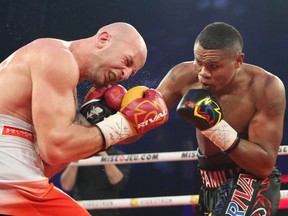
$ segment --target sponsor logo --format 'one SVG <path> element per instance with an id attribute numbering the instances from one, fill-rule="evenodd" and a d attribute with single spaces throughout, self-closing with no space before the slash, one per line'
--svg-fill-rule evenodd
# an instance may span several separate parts
<path id="1" fill-rule="evenodd" d="M 287 146 L 280 146 L 278 150 L 278 153 L 287 153 L 288 151 L 288 150 Z"/>
<path id="2" fill-rule="evenodd" d="M 134 115 L 127 115 L 126 118 L 128 118 L 130 122 L 134 124 L 137 129 L 139 133 L 145 133 L 151 129 L 155 127 L 159 126 L 165 123 L 168 119 L 169 113 L 166 111 L 167 109 L 165 104 L 161 104 L 161 102 L 153 101 L 149 100 L 145 100 L 136 105 L 136 106 L 133 110 Z M 124 107 L 123 112 L 128 111 L 130 111 L 128 107 L 126 111 Z M 133 102 L 138 103 L 136 100 Z"/>
<path id="3" fill-rule="evenodd" d="M 137 128 L 140 129 L 138 128 L 142 128 L 152 123 L 152 124 L 157 122 L 162 119 L 164 119 L 167 114 L 167 112 L 165 111 L 161 112 L 163 113 L 159 113 L 153 117 L 146 120 L 138 124 Z"/>
<path id="4" fill-rule="evenodd" d="M 197 117 L 205 119 L 211 126 L 216 125 L 214 124 L 219 123 L 222 118 L 222 116 L 219 105 L 214 101 L 210 98 L 208 97 L 203 99 L 198 102 L 196 107 L 194 110 L 194 115 Z"/>
<path id="5" fill-rule="evenodd" d="M 240 174 L 236 184 L 237 186 L 234 191 L 231 200 L 225 213 L 231 216 L 238 216 L 245 215 L 248 208 L 249 202 L 252 198 L 254 193 L 253 183 L 257 181 L 251 176 L 246 174 Z"/>
<path id="6" fill-rule="evenodd" d="M 208 188 L 217 188 L 221 186 L 226 180 L 232 177 L 237 173 L 239 173 L 240 169 L 241 168 L 236 168 L 232 169 L 216 170 L 206 170 L 200 169 L 200 172 L 202 179 L 203 184 Z"/>
<path id="7" fill-rule="evenodd" d="M 158 197 L 160 198 L 154 197 L 156 198 L 135 198 L 131 199 L 131 206 L 150 206 L 161 205 L 163 204 L 168 205 L 173 203 L 173 201 L 171 197 Z"/>
<path id="8" fill-rule="evenodd" d="M 153 153 L 151 154 L 136 154 L 126 155 L 102 156 L 101 158 L 101 162 L 117 162 L 136 161 L 145 161 L 158 160 L 159 156 L 159 154 L 157 153 Z"/>
<path id="9" fill-rule="evenodd" d="M 210 171 L 204 170 L 200 170 L 201 175 L 203 183 L 207 188 L 216 188 L 220 187 L 223 182 L 227 180 L 227 178 L 226 174 L 224 170 Z"/>
<path id="10" fill-rule="evenodd" d="M 103 111 L 103 109 L 98 106 L 96 107 L 97 106 L 92 106 L 91 111 L 89 112 L 87 112 L 87 116 L 86 117 L 87 119 L 92 118 L 93 118 L 94 115 L 100 116 L 98 115 L 101 114 Z"/>
<path id="11" fill-rule="evenodd" d="M 190 151 L 192 152 L 184 152 L 181 154 L 181 158 L 192 158 L 190 159 L 195 158 L 197 157 L 197 153 L 194 151 Z"/>
<path id="12" fill-rule="evenodd" d="M 18 128 L 9 126 L 4 126 L 2 131 L 2 135 L 7 135 L 14 136 L 18 137 L 23 138 L 31 142 L 34 142 L 34 136 L 32 132 L 30 131 Z"/>
<path id="13" fill-rule="evenodd" d="M 114 200 L 87 200 L 83 201 L 79 201 L 77 202 L 88 210 L 93 209 L 95 209 L 95 207 L 100 207 L 98 206 L 102 207 L 104 206 L 105 207 L 110 207 L 115 205 L 116 204 L 112 201 Z"/>

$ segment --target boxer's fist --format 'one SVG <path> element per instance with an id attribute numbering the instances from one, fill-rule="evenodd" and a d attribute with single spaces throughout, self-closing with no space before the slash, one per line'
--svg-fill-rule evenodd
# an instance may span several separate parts
<path id="1" fill-rule="evenodd" d="M 85 96 L 84 100 L 84 104 L 85 103 L 91 100 L 96 99 L 101 99 L 106 91 L 108 91 L 106 90 L 112 86 L 109 86 L 105 87 L 107 86 L 100 88 L 98 88 L 94 86 L 90 88 L 90 89 Z"/>
<path id="2" fill-rule="evenodd" d="M 120 111 L 98 123 L 97 125 L 100 129 L 102 133 L 106 143 L 106 148 L 121 141 L 125 139 L 136 135 L 143 134 L 163 124 L 167 121 L 169 116 L 167 107 L 161 95 L 158 91 L 153 89 L 149 89 L 144 86 L 138 86 L 131 89 L 125 94 L 122 102 Z"/>
<path id="3" fill-rule="evenodd" d="M 227 153 L 234 149 L 234 147 L 238 145 L 240 141 L 237 131 L 232 128 L 226 121 L 222 119 L 223 115 L 220 106 L 214 97 L 207 91 L 203 89 L 194 89 L 187 92 L 184 96 L 180 102 L 177 107 L 177 114 L 182 118 L 189 121 L 199 129 L 201 130 L 201 133 L 209 139 L 217 146 L 223 151 Z"/>
<path id="4" fill-rule="evenodd" d="M 120 108 L 122 100 L 124 95 L 127 91 L 123 86 L 120 85 L 116 85 L 111 87 L 106 87 L 98 89 L 94 87 L 91 88 L 87 94 L 85 98 L 85 103 L 81 106 L 80 111 L 80 112 L 90 124 L 95 124 L 101 121 L 105 118 L 117 112 Z"/>
<path id="5" fill-rule="evenodd" d="M 194 89 L 189 91 L 185 94 L 180 102 L 177 107 L 177 114 L 182 118 L 190 122 L 194 125 L 201 130 L 204 130 L 210 128 L 220 122 L 222 118 L 222 112 L 220 107 L 216 100 L 211 96 L 209 92 L 203 89 Z"/>
<path id="6" fill-rule="evenodd" d="M 92 125 L 97 123 L 101 121 L 106 117 L 107 117 L 116 112 L 116 111 L 113 110 L 106 105 L 103 100 L 99 99 L 92 99 L 84 104 L 80 109 L 80 112 L 85 119 Z"/>
<path id="7" fill-rule="evenodd" d="M 167 107 L 163 99 L 161 93 L 154 89 L 149 89 L 144 86 L 139 86 L 135 87 L 129 91 L 127 93 L 124 97 L 122 102 L 120 111 L 125 117 L 133 126 L 139 134 L 143 134 L 150 130 L 159 126 L 163 124 L 167 121 L 169 116 Z"/>
<path id="8" fill-rule="evenodd" d="M 104 93 L 103 97 L 105 102 L 106 102 L 107 106 L 114 110 L 118 110 L 117 111 L 121 108 L 121 105 L 123 98 L 127 91 L 122 85 L 116 85 L 109 88 L 104 92 Z"/>

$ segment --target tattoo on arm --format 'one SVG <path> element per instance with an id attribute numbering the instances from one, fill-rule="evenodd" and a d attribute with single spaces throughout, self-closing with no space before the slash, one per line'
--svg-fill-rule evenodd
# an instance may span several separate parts
<path id="1" fill-rule="evenodd" d="M 269 111 L 270 115 L 277 115 L 283 113 L 283 111 L 285 108 L 285 101 L 275 100 L 273 101 L 271 101 L 268 106 L 269 106 Z"/>
<path id="2" fill-rule="evenodd" d="M 170 80 L 175 81 L 176 79 L 176 77 L 173 71 L 173 70 L 169 73 L 168 77 L 169 75 Z"/>

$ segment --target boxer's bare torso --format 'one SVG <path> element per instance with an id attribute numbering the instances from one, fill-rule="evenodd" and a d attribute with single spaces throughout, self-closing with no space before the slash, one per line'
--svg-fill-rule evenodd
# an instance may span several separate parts
<path id="1" fill-rule="evenodd" d="M 260 167 L 262 163 L 266 163 L 270 172 L 275 163 L 280 142 L 281 144 L 282 130 L 277 130 L 283 128 L 283 119 L 285 107 L 285 93 L 283 84 L 277 77 L 259 67 L 243 63 L 240 67 L 233 71 L 219 72 L 218 75 L 216 70 L 221 70 L 222 65 L 229 64 L 225 59 L 221 59 L 214 65 L 206 66 L 215 71 L 215 75 L 207 75 L 207 79 L 203 80 L 199 80 L 198 74 L 200 70 L 199 64 L 195 61 L 181 63 L 173 68 L 166 76 L 159 85 L 158 89 L 162 94 L 169 108 L 172 108 L 182 97 L 190 89 L 206 88 L 218 101 L 222 109 L 224 120 L 228 122 L 244 139 L 241 145 L 236 152 L 229 156 L 242 168 L 260 176 L 262 171 Z M 214 155 L 222 151 L 208 139 L 203 136 L 197 128 L 197 139 L 200 151 L 203 155 Z M 245 159 L 237 151 L 247 152 Z M 258 159 L 253 159 L 254 154 L 258 155 Z M 220 49 L 217 54 L 222 54 Z"/>
<path id="2" fill-rule="evenodd" d="M 53 64 L 59 64 L 53 60 L 57 55 L 59 60 L 64 57 L 70 60 L 73 66 L 73 60 L 68 52 L 68 43 L 64 43 L 63 41 L 51 39 L 42 39 L 33 42 L 23 47 L 16 51 L 0 64 L 0 90 L 3 94 L 0 95 L 0 101 L 2 105 L 0 107 L 0 114 L 12 116 L 20 119 L 30 124 L 33 124 L 32 115 L 32 102 L 33 92 L 37 91 L 42 87 L 34 84 L 37 83 L 40 78 L 43 80 L 52 78 L 53 76 L 52 72 L 49 76 L 49 67 Z M 71 73 L 68 80 L 70 80 L 75 84 L 77 83 L 79 75 Z M 43 62 L 48 67 L 42 66 L 42 68 L 38 67 L 38 65 L 43 65 Z M 49 94 L 49 92 L 45 92 L 45 89 L 41 89 L 43 93 Z M 40 84 L 44 81 L 39 80 Z M 59 70 L 61 70 L 61 66 L 59 66 Z M 45 99 L 45 94 L 43 96 Z"/>

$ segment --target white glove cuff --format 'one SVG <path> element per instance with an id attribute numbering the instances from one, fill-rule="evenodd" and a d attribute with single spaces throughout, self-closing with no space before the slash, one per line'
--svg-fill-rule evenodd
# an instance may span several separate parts
<path id="1" fill-rule="evenodd" d="M 101 131 L 103 136 L 105 140 L 104 141 L 106 145 L 106 149 L 115 144 L 129 137 L 136 135 L 136 131 L 131 127 L 129 123 L 123 115 L 119 112 L 117 112 L 117 113 L 106 118 L 102 121 L 96 124 Z"/>
<path id="2" fill-rule="evenodd" d="M 225 151 L 231 147 L 235 142 L 238 138 L 238 134 L 236 130 L 231 127 L 225 120 L 221 120 L 219 123 L 210 128 L 200 132 L 209 139 L 217 146 L 223 151 Z"/>

